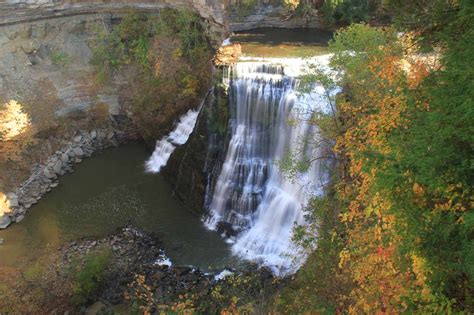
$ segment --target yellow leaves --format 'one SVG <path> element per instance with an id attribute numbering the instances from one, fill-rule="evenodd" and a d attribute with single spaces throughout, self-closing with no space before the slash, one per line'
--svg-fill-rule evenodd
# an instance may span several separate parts
<path id="1" fill-rule="evenodd" d="M 174 59 L 175 61 L 180 59 L 183 55 L 183 53 L 180 47 L 176 48 L 173 52 L 173 56 L 172 54 L 173 61 Z"/>
<path id="2" fill-rule="evenodd" d="M 182 83 L 184 84 L 184 88 L 180 94 L 184 97 L 196 97 L 198 92 L 199 86 L 199 82 L 196 78 L 191 75 L 187 75 L 183 78 Z"/>
<path id="3" fill-rule="evenodd" d="M 426 205 L 425 190 L 421 185 L 415 182 L 412 188 L 414 196 L 414 201 L 418 206 L 422 206 Z"/>
<path id="4" fill-rule="evenodd" d="M 295 11 L 298 6 L 300 2 L 300 0 L 284 0 L 283 2 L 286 8 L 287 8 L 291 11 Z"/>
<path id="5" fill-rule="evenodd" d="M 347 209 L 338 217 L 347 226 L 347 246 L 339 253 L 339 268 L 346 270 L 357 285 L 351 292 L 353 304 L 348 313 L 394 313 L 402 309 L 402 297 L 406 295 L 412 278 L 403 275 L 398 262 L 406 257 L 400 257 L 397 249 L 401 240 L 394 227 L 401 224 L 392 213 L 392 202 L 393 192 L 384 191 L 375 185 L 384 164 L 380 163 L 373 165 L 374 159 L 368 157 L 374 155 L 384 156 L 394 153 L 389 140 L 391 133 L 408 125 L 403 117 L 407 107 L 406 89 L 409 88 L 406 76 L 400 67 L 400 58 L 383 46 L 383 54 L 369 56 L 367 64 L 368 73 L 363 82 L 351 85 L 349 100 L 338 106 L 347 124 L 345 132 L 337 138 L 335 151 L 339 154 L 343 153 L 348 160 L 347 170 L 350 178 L 345 185 L 340 186 L 339 193 L 348 203 Z M 421 184 L 413 183 L 413 193 L 423 202 L 426 198 Z M 421 70 L 413 80 L 421 81 L 424 77 Z"/>
<path id="6" fill-rule="evenodd" d="M 434 204 L 434 211 L 457 212 L 462 213 L 474 207 L 474 202 L 473 204 L 474 197 L 472 194 L 472 189 L 469 187 L 465 187 L 459 183 L 455 184 L 453 183 L 446 187 L 445 191 L 437 190 L 435 191 L 434 195 L 430 197 Z M 463 221 L 461 218 L 459 222 Z"/>
<path id="7" fill-rule="evenodd" d="M 339 254 L 339 260 L 338 267 L 342 269 L 347 262 L 349 261 L 351 256 L 349 251 L 347 249 L 343 249 Z"/>
<path id="8" fill-rule="evenodd" d="M 405 55 L 411 55 L 418 52 L 420 48 L 418 44 L 417 43 L 417 38 L 421 35 L 414 31 L 406 31 L 399 36 L 399 42 L 401 45 L 404 51 Z"/>
<path id="9" fill-rule="evenodd" d="M 15 100 L 11 100 L 0 107 L 0 141 L 6 141 L 11 140 L 15 137 L 26 131 L 31 124 L 28 114 L 23 111 L 23 106 Z"/>
<path id="10" fill-rule="evenodd" d="M 412 261 L 412 270 L 415 277 L 415 285 L 419 286 L 421 289 L 421 294 L 425 297 L 427 297 L 431 295 L 431 291 L 427 283 L 426 282 L 428 278 L 428 274 L 432 272 L 427 268 L 426 260 L 422 257 L 415 254 L 414 253 L 411 257 Z"/>

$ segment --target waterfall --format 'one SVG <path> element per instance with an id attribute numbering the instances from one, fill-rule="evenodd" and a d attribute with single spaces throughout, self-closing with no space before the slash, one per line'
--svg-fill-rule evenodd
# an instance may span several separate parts
<path id="1" fill-rule="evenodd" d="M 224 161 L 211 196 L 207 196 L 209 203 L 209 214 L 205 219 L 206 226 L 211 229 L 218 229 L 221 222 L 231 226 L 238 236 L 228 241 L 233 243 L 232 250 L 236 255 L 269 266 L 275 274 L 283 275 L 295 272 L 305 259 L 292 241 L 293 224 L 305 224 L 303 208 L 311 196 L 322 194 L 322 187 L 328 179 L 324 167 L 325 159 L 317 159 L 305 172 L 300 172 L 291 178 L 282 172 L 277 162 L 283 160 L 289 155 L 296 154 L 299 159 L 323 156 L 323 148 L 317 144 L 319 136 L 317 127 L 307 122 L 313 113 L 319 111 L 327 112 L 329 108 L 329 101 L 322 86 L 315 86 L 312 92 L 303 95 L 297 92 L 299 82 L 296 77 L 305 62 L 301 59 L 281 60 L 242 61 L 238 63 L 228 72 L 230 76 L 224 79 L 229 85 L 231 118 L 230 123 L 230 140 Z M 317 57 L 316 62 L 324 66 L 328 61 L 328 56 Z"/>
<path id="2" fill-rule="evenodd" d="M 166 165 L 171 155 L 178 146 L 185 144 L 193 131 L 199 114 L 199 110 L 193 110 L 191 109 L 181 117 L 175 129 L 156 143 L 155 149 L 152 155 L 146 163 L 145 166 L 147 172 L 154 173 L 160 172 L 161 168 Z"/>

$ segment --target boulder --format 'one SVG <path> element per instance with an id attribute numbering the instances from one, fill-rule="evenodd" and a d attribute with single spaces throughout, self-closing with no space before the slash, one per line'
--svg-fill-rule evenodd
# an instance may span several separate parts
<path id="1" fill-rule="evenodd" d="M 7 195 L 7 199 L 9 200 L 9 204 L 11 208 L 17 207 L 19 206 L 18 197 L 15 193 L 11 193 Z"/>
<path id="2" fill-rule="evenodd" d="M 10 225 L 11 221 L 10 217 L 7 215 L 2 215 L 4 216 L 0 217 L 0 229 L 4 229 L 8 227 Z"/>
<path id="3" fill-rule="evenodd" d="M 80 157 L 84 156 L 84 153 L 81 147 L 75 147 L 73 150 L 74 154 L 78 157 Z"/>
<path id="4" fill-rule="evenodd" d="M 62 170 L 63 164 L 61 160 L 58 160 L 53 167 L 53 169 L 56 174 L 60 175 L 62 174 Z"/>
<path id="5" fill-rule="evenodd" d="M 69 150 L 66 152 L 68 156 L 72 158 L 72 157 L 76 157 L 75 156 L 74 150 Z"/>
<path id="6" fill-rule="evenodd" d="M 61 160 L 64 164 L 68 162 L 69 160 L 69 155 L 67 153 L 63 153 L 61 156 Z"/>
<path id="7" fill-rule="evenodd" d="M 80 143 L 82 139 L 82 137 L 83 136 L 79 135 L 73 138 L 74 143 L 75 142 L 78 143 Z"/>
<path id="8" fill-rule="evenodd" d="M 22 221 L 24 218 L 25 216 L 26 215 L 22 214 L 20 215 L 17 217 L 16 217 L 15 221 L 18 223 Z"/>
<path id="9" fill-rule="evenodd" d="M 55 178 L 56 177 L 55 173 L 53 173 L 50 169 L 46 167 L 43 172 L 45 176 L 49 179 Z"/>
<path id="10" fill-rule="evenodd" d="M 42 186 L 43 186 L 40 180 L 34 180 L 28 185 L 27 196 L 22 200 L 23 202 L 25 198 L 31 198 L 39 196 L 41 194 Z M 52 175 L 54 175 L 53 172 Z"/>

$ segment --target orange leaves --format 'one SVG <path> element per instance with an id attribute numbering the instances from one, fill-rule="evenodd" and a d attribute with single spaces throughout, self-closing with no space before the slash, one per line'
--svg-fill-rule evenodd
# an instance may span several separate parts
<path id="1" fill-rule="evenodd" d="M 400 223 L 392 212 L 392 204 L 393 192 L 381 190 L 376 184 L 385 165 L 373 156 L 387 156 L 393 153 L 394 149 L 388 140 L 392 133 L 409 125 L 404 115 L 408 108 L 406 92 L 419 84 L 428 75 L 422 65 L 412 66 L 409 78 L 400 66 L 401 58 L 388 47 L 381 47 L 384 53 L 369 55 L 366 64 L 361 66 L 368 69 L 360 80 L 350 85 L 350 89 L 346 89 L 348 101 L 337 104 L 346 125 L 345 132 L 337 138 L 335 150 L 347 158 L 347 169 L 350 180 L 341 186 L 340 195 L 347 199 L 348 209 L 340 215 L 340 219 L 346 226 L 348 239 L 345 249 L 340 252 L 339 267 L 348 272 L 357 285 L 351 292 L 353 304 L 348 313 L 370 313 L 389 314 L 398 313 L 404 309 L 403 297 L 407 295 L 408 290 L 415 285 L 409 271 L 402 271 L 399 262 L 405 258 L 401 257 L 397 249 L 402 241 L 395 228 Z M 425 202 L 424 189 L 420 184 L 413 183 L 413 194 L 421 204 Z M 422 271 L 419 267 L 418 273 L 421 280 Z"/>
<path id="2" fill-rule="evenodd" d="M 407 77 L 408 77 L 408 83 L 409 87 L 413 89 L 417 87 L 428 75 L 429 74 L 429 70 L 425 63 L 419 60 L 415 60 L 415 61 L 411 63 L 409 69 Z"/>
<path id="3" fill-rule="evenodd" d="M 383 260 L 388 260 L 392 257 L 394 250 L 394 248 L 390 246 L 386 248 L 379 246 L 376 251 L 377 256 L 378 256 Z"/>

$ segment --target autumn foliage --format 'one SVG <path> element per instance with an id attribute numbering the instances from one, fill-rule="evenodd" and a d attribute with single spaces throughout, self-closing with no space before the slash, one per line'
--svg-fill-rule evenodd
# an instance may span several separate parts
<path id="1" fill-rule="evenodd" d="M 344 90 L 337 98 L 335 154 L 338 162 L 331 189 L 332 206 L 310 205 L 310 218 L 317 222 L 314 232 L 319 246 L 328 252 L 327 256 L 317 250 L 307 264 L 300 273 L 311 279 L 298 278 L 295 284 L 299 291 L 283 294 L 303 301 L 304 296 L 308 297 L 306 305 L 285 307 L 286 312 L 326 311 L 331 309 L 352 314 L 393 314 L 406 313 L 443 314 L 474 310 L 474 240 L 472 180 L 472 122 L 474 118 L 472 110 L 472 99 L 466 87 L 472 85 L 472 68 L 461 67 L 459 60 L 467 58 L 473 47 L 467 44 L 472 37 L 472 31 L 468 31 L 464 41 L 457 41 L 441 60 L 441 67 L 430 67 L 412 46 L 408 47 L 393 28 L 376 28 L 363 24 L 355 24 L 337 33 L 329 46 L 333 56 L 330 65 L 339 72 L 336 81 Z M 339 222 L 332 223 L 329 231 L 322 229 L 328 225 L 330 215 L 319 215 L 320 211 L 328 211 L 338 216 Z M 331 278 L 334 290 L 331 298 L 318 285 L 326 285 L 326 278 Z M 330 251 L 338 250 L 338 259 L 331 258 Z M 323 269 L 322 265 L 331 263 L 338 266 Z M 307 308 L 310 302 L 316 309 Z M 308 268 L 319 271 L 313 273 Z"/>
<path id="2" fill-rule="evenodd" d="M 423 160 L 411 160 L 414 152 L 421 155 L 430 150 L 430 142 L 420 143 L 416 135 L 407 136 L 423 124 L 418 118 L 433 114 L 435 101 L 431 98 L 429 82 L 437 73 L 430 73 L 424 64 L 413 59 L 408 71 L 400 66 L 404 58 L 403 47 L 390 29 L 374 30 L 365 25 L 355 25 L 336 36 L 334 64 L 342 71 L 345 85 L 345 100 L 337 105 L 345 125 L 343 132 L 338 136 L 335 151 L 347 167 L 345 177 L 338 187 L 340 197 L 349 205 L 339 217 L 346 227 L 347 239 L 345 247 L 340 253 L 339 267 L 345 272 L 349 273 L 355 284 L 350 294 L 349 313 L 368 313 L 376 311 L 385 314 L 409 312 L 446 313 L 456 309 L 472 308 L 472 276 L 467 267 L 455 262 L 467 258 L 460 247 L 450 245 L 457 240 L 472 247 L 472 239 L 460 239 L 472 233 L 472 226 L 466 225 L 465 220 L 471 197 L 468 183 L 452 176 L 452 170 L 457 166 L 446 164 L 433 179 L 425 177 L 431 175 L 420 171 Z M 360 47 L 348 45 L 358 36 L 373 36 L 372 41 L 378 45 Z M 346 65 L 341 48 L 352 49 L 353 57 Z M 432 136 L 447 131 L 431 129 Z"/>

